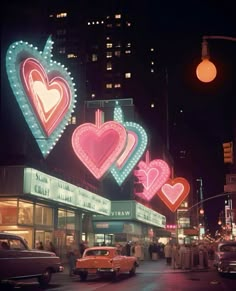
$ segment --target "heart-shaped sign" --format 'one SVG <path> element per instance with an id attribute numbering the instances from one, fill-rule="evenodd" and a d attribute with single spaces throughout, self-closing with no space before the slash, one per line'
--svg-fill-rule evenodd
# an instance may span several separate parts
<path id="1" fill-rule="evenodd" d="M 75 106 L 75 89 L 70 74 L 64 66 L 52 60 L 52 53 L 53 43 L 50 37 L 46 43 L 44 50 L 42 52 L 32 45 L 22 41 L 13 43 L 8 49 L 6 59 L 6 64 L 7 72 L 11 87 L 26 121 L 44 157 L 48 155 L 55 145 L 67 125 Z"/>
<path id="2" fill-rule="evenodd" d="M 95 178 L 100 179 L 109 169 L 114 162 L 115 162 L 122 152 L 126 144 L 127 134 L 126 129 L 119 123 L 114 121 L 110 121 L 102 124 L 98 124 L 86 123 L 81 125 L 74 130 L 72 137 L 72 146 L 74 151 L 77 156 L 94 176 Z"/>
<path id="3" fill-rule="evenodd" d="M 188 195 L 190 190 L 190 186 L 187 180 L 181 177 L 178 177 L 174 179 L 169 179 L 161 188 L 158 192 L 157 194 L 166 205 L 172 212 L 175 212 L 176 210 Z"/>
<path id="4" fill-rule="evenodd" d="M 143 154 L 146 149 L 148 140 L 147 135 L 145 131 L 139 124 L 132 122 L 123 122 L 123 114 L 122 110 L 119 105 L 115 107 L 114 114 L 114 120 L 119 122 L 124 125 L 128 133 L 126 145 L 124 150 L 121 155 L 116 162 L 111 167 L 111 172 L 117 183 L 120 185 L 122 184 L 134 168 L 138 162 L 141 158 Z"/>
<path id="5" fill-rule="evenodd" d="M 143 191 L 141 192 L 135 192 L 136 195 L 148 201 L 152 199 L 153 197 L 166 181 L 169 179 L 170 175 L 170 169 L 168 165 L 164 160 L 156 159 L 157 160 L 153 160 L 149 163 L 143 162 L 145 161 L 140 161 L 138 164 L 138 170 L 135 170 L 135 174 L 136 178 L 143 186 Z"/>

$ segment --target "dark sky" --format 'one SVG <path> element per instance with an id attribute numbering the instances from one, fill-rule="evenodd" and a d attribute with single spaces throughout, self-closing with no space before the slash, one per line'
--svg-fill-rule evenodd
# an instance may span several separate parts
<path id="1" fill-rule="evenodd" d="M 170 109 L 170 127 L 175 123 L 182 126 L 179 135 L 183 140 L 183 146 L 186 145 L 192 150 L 195 175 L 204 177 L 204 196 L 208 197 L 222 193 L 223 189 L 222 181 L 223 165 L 221 159 L 222 152 L 221 144 L 231 138 L 231 130 L 230 125 L 233 118 L 235 121 L 236 95 L 236 71 L 236 43 L 228 41 L 216 40 L 209 41 L 211 56 L 218 69 L 218 74 L 216 80 L 210 84 L 199 83 L 195 75 L 195 67 L 200 62 L 201 54 L 201 36 L 206 35 L 223 35 L 236 37 L 236 23 L 235 10 L 232 1 L 149 1 L 131 1 L 124 1 L 131 7 L 133 14 L 146 15 L 144 19 L 144 25 L 139 27 L 137 33 L 144 32 L 143 40 L 158 44 L 160 48 L 160 64 L 165 64 L 169 73 L 169 84 L 168 89 Z M 7 46 L 13 41 L 22 39 L 31 43 L 40 43 L 41 39 L 37 36 L 42 30 L 44 23 L 40 21 L 47 13 L 46 6 L 66 2 L 89 7 L 95 11 L 105 9 L 106 2 L 115 7 L 114 1 L 48 1 L 42 0 L 40 1 L 10 1 L 6 3 L 5 13 L 2 13 L 2 25 L 1 82 L 5 82 L 4 54 Z M 217 214 L 223 206 L 213 200 L 206 204 L 208 213 L 213 225 L 216 222 Z M 183 114 L 179 114 L 179 109 L 183 109 Z M 4 93 L 2 88 L 2 97 Z M 37 13 L 33 13 L 36 9 Z"/>

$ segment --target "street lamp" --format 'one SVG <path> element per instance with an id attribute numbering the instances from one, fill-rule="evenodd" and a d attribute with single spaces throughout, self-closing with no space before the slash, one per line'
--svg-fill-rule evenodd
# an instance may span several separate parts
<path id="1" fill-rule="evenodd" d="M 236 41 L 236 37 L 220 36 L 216 36 L 212 35 L 214 36 L 203 36 L 202 47 L 202 62 L 198 65 L 196 70 L 196 74 L 199 80 L 206 83 L 213 81 L 215 79 L 217 72 L 217 70 L 215 66 L 210 60 L 210 58 L 208 44 L 207 40 L 210 39 L 219 39 L 223 40 Z"/>

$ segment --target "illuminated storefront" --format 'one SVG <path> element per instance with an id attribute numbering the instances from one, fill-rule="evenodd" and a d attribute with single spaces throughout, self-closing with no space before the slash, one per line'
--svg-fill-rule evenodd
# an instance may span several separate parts
<path id="1" fill-rule="evenodd" d="M 28 243 L 30 247 L 36 247 L 36 243 L 41 240 L 46 247 L 48 241 L 53 241 L 56 245 L 58 252 L 61 256 L 65 255 L 66 247 L 72 243 L 78 243 L 81 239 L 86 240 L 92 245 L 94 237 L 91 219 L 91 214 L 110 215 L 111 201 L 98 195 L 57 178 L 31 168 L 26 168 L 22 166 L 0 167 L 0 231 L 5 231 L 15 233 L 21 235 Z M 86 226 L 82 232 L 82 224 Z M 85 224 L 83 220 L 87 220 Z"/>
<path id="2" fill-rule="evenodd" d="M 166 225 L 166 217 L 159 213 L 133 200 L 127 200 L 123 201 L 111 201 L 111 212 L 110 216 L 106 216 L 96 215 L 93 216 L 93 224 L 95 236 L 95 242 L 100 244 L 104 242 L 107 244 L 112 243 L 124 243 L 128 241 L 134 241 L 149 242 L 155 240 L 155 234 L 158 229 L 165 229 Z"/>

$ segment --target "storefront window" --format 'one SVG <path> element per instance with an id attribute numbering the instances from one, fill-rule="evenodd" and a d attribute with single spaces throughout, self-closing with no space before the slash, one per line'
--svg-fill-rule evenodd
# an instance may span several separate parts
<path id="1" fill-rule="evenodd" d="M 33 205 L 34 204 L 23 201 L 19 201 L 19 206 L 18 219 L 18 223 L 21 224 L 33 224 Z"/>
<path id="2" fill-rule="evenodd" d="M 67 215 L 66 219 L 67 223 L 66 228 L 71 230 L 75 230 L 75 212 L 73 211 L 67 211 Z"/>
<path id="3" fill-rule="evenodd" d="M 66 229 L 66 210 L 60 209 L 58 209 L 58 228 L 65 229 Z"/>
<path id="4" fill-rule="evenodd" d="M 52 226 L 53 224 L 53 209 L 42 205 L 36 204 L 35 207 L 35 224 L 40 225 Z"/>
<path id="5" fill-rule="evenodd" d="M 15 199 L 0 199 L 0 225 L 7 225 L 16 224 L 17 222 L 17 200 Z"/>

